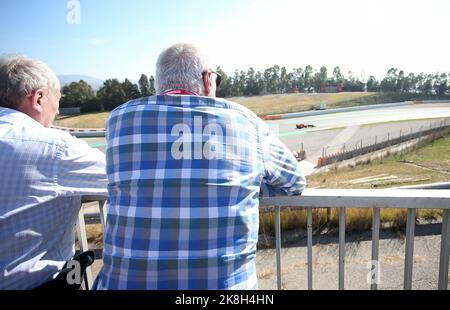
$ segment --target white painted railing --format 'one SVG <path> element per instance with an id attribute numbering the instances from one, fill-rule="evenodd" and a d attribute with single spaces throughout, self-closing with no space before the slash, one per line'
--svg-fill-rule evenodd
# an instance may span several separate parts
<path id="1" fill-rule="evenodd" d="M 368 208 L 373 209 L 372 244 L 372 261 L 378 261 L 380 222 L 380 208 L 398 208 L 407 209 L 406 246 L 405 252 L 404 289 L 409 291 L 412 287 L 413 255 L 414 250 L 415 218 L 417 209 L 444 209 L 443 215 L 440 258 L 438 289 L 447 290 L 448 286 L 450 243 L 450 227 L 449 223 L 450 207 L 450 190 L 444 189 L 398 189 L 376 190 L 342 189 L 306 189 L 301 196 L 287 197 L 261 198 L 260 202 L 261 206 L 275 206 L 276 255 L 277 269 L 277 288 L 281 289 L 282 278 L 281 271 L 281 207 L 302 208 L 307 208 L 307 233 L 308 289 L 312 289 L 313 280 L 312 267 L 312 208 L 339 208 L 339 289 L 344 289 L 345 267 L 345 216 L 347 208 Z M 84 225 L 85 215 L 81 209 L 78 221 L 80 246 L 82 251 L 87 250 L 87 240 Z M 100 205 L 100 221 L 104 230 L 105 218 L 104 206 L 106 197 L 84 197 L 82 202 L 99 201 Z M 89 288 L 92 283 L 92 277 L 89 269 L 85 281 Z M 375 290 L 378 288 L 375 281 L 371 285 L 371 289 Z M 374 279 L 378 279 L 378 274 L 374 274 Z"/>

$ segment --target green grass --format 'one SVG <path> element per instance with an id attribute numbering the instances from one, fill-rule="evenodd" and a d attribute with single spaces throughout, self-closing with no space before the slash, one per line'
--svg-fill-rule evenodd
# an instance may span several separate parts
<path id="1" fill-rule="evenodd" d="M 430 121 L 440 119 L 442 120 L 444 118 L 440 117 L 432 117 L 430 118 L 423 118 L 415 119 L 407 120 L 409 119 L 391 121 L 377 122 L 371 123 L 367 123 L 360 126 L 362 127 L 369 127 L 377 125 L 390 124 L 407 122 L 408 121 Z M 424 129 L 427 129 L 427 127 L 424 127 Z M 447 117 L 447 121 L 449 120 Z"/>

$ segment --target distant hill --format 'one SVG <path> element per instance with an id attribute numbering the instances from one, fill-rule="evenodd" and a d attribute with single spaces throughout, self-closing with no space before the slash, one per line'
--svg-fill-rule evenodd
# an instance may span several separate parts
<path id="1" fill-rule="evenodd" d="M 90 84 L 93 89 L 96 90 L 103 86 L 103 80 L 95 78 L 90 76 L 82 75 L 58 75 L 59 81 L 60 79 L 61 87 L 62 87 L 69 84 L 73 82 L 77 82 L 81 80 L 83 80 L 89 84 Z"/>

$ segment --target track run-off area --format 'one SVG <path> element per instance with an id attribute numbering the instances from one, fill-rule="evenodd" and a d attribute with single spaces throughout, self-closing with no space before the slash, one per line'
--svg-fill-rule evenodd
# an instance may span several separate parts
<path id="1" fill-rule="evenodd" d="M 305 150 L 307 159 L 301 162 L 302 167 L 307 175 L 313 173 L 319 157 L 325 154 L 330 154 L 340 151 L 343 147 L 352 148 L 356 145 L 368 145 L 377 141 L 381 142 L 389 138 L 395 138 L 409 133 L 426 129 L 441 124 L 446 121 L 450 124 L 450 103 L 437 103 L 406 105 L 394 107 L 385 107 L 376 109 L 336 113 L 278 120 L 266 121 L 273 130 L 288 147 L 294 151 Z M 104 151 L 106 146 L 105 138 L 82 138 L 91 146 Z M 312 125 L 316 127 L 305 129 L 296 129 L 296 124 L 300 123 Z"/>

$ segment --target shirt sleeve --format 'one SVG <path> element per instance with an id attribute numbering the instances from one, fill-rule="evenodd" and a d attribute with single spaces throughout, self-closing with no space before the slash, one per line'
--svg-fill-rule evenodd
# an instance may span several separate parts
<path id="1" fill-rule="evenodd" d="M 262 154 L 265 172 L 261 186 L 261 196 L 266 197 L 270 197 L 282 195 L 286 196 L 300 195 L 306 186 L 306 180 L 304 175 L 297 160 L 292 153 L 286 146 L 272 131 L 268 125 L 261 120 L 260 123 Z"/>
<path id="2" fill-rule="evenodd" d="M 57 183 L 60 191 L 67 195 L 73 196 L 90 195 L 107 195 L 107 186 L 108 182 L 106 174 L 106 168 L 105 155 L 100 151 L 91 147 L 84 141 L 71 136 L 66 137 L 66 146 L 63 148 L 57 171 Z"/>

